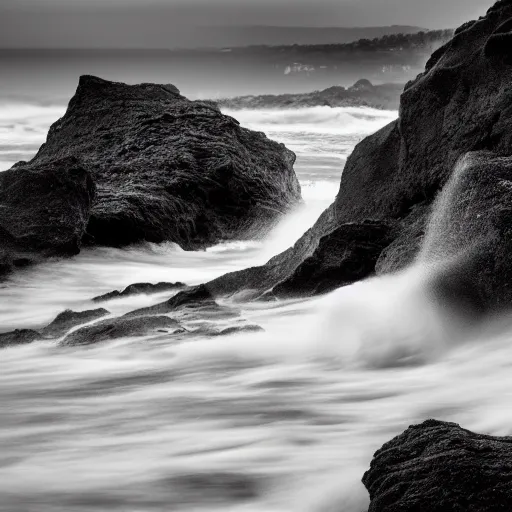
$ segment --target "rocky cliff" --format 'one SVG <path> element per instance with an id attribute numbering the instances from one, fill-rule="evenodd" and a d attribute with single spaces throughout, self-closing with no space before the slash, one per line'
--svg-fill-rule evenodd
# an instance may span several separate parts
<path id="1" fill-rule="evenodd" d="M 507 192 L 511 184 L 507 159 L 512 153 L 512 43 L 512 1 L 504 0 L 494 5 L 482 19 L 467 23 L 457 30 L 452 40 L 433 54 L 421 75 L 406 85 L 400 101 L 399 118 L 359 144 L 347 161 L 335 203 L 293 247 L 264 266 L 228 275 L 209 284 L 214 293 L 229 293 L 246 288 L 256 296 L 289 279 L 304 262 L 325 245 L 332 251 L 342 253 L 348 245 L 358 242 L 345 240 L 335 247 L 331 233 L 343 226 L 374 221 L 396 226 L 390 241 L 375 261 L 375 244 L 367 244 L 368 252 L 359 251 L 359 258 L 374 262 L 366 266 L 366 273 L 396 271 L 417 260 L 425 243 L 424 237 L 428 227 L 431 240 L 437 240 L 437 261 L 443 258 L 459 258 L 459 264 L 470 251 L 472 255 L 465 263 L 472 275 L 482 270 L 478 286 L 488 304 L 493 293 L 495 303 L 508 304 L 512 297 L 506 285 L 497 287 L 496 271 L 509 273 L 509 264 L 506 258 L 510 204 Z M 451 195 L 452 207 L 437 206 L 435 199 L 451 179 L 450 188 L 463 190 L 462 196 L 444 189 L 445 198 Z M 304 283 L 296 279 L 294 290 L 287 286 L 287 293 L 301 295 Z M 496 253 L 500 254 L 495 262 L 481 266 L 488 255 Z M 338 274 L 346 274 L 344 260 L 339 258 Z M 440 222 L 435 212 L 436 208 L 444 212 Z M 381 233 L 375 232 L 375 243 L 382 240 Z M 443 245 L 442 240 L 457 240 Z M 473 233 L 471 241 L 464 233 Z M 490 230 L 492 241 L 485 234 Z M 479 253 L 477 246 L 486 248 Z M 330 268 L 331 275 L 337 270 Z"/>

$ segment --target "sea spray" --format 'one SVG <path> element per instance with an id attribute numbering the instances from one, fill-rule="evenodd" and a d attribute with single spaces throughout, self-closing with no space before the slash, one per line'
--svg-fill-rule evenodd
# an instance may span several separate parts
<path id="1" fill-rule="evenodd" d="M 244 125 L 256 130 L 269 131 L 273 133 L 284 132 L 297 133 L 301 132 L 344 135 L 357 134 L 375 131 L 396 118 L 396 112 L 363 107 L 335 107 L 321 106 L 308 108 L 292 109 L 271 109 L 236 111 L 224 110 L 226 114 L 236 118 Z"/>

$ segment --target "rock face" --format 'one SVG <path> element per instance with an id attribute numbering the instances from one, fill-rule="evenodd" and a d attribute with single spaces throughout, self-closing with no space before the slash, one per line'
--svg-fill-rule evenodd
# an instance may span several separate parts
<path id="1" fill-rule="evenodd" d="M 370 468 L 363 477 L 363 481 L 369 492 L 371 500 L 369 512 L 449 512 L 464 511 L 485 512 L 508 511 L 512 509 L 512 437 L 495 437 L 473 433 L 455 424 L 429 420 L 420 425 L 410 427 L 402 434 L 384 445 L 375 455 Z"/>
<path id="2" fill-rule="evenodd" d="M 374 85 L 367 80 L 360 80 L 351 87 L 334 86 L 324 90 L 308 93 L 273 95 L 251 96 L 245 96 L 219 100 L 218 105 L 224 108 L 233 110 L 244 109 L 266 109 L 301 108 L 321 106 L 336 107 L 349 107 L 366 106 L 376 108 L 392 110 L 398 109 L 400 96 L 404 85 L 396 84 L 390 84 Z"/>
<path id="3" fill-rule="evenodd" d="M 463 232 L 472 233 L 485 246 L 479 254 L 465 261 L 467 271 L 478 274 L 477 293 L 483 293 L 483 302 L 489 305 L 494 292 L 496 304 L 510 303 L 511 297 L 507 284 L 499 284 L 497 271 L 509 276 L 507 219 L 510 211 L 508 164 L 504 158 L 512 156 L 512 95 L 510 91 L 512 80 L 512 63 L 510 57 L 512 26 L 512 1 L 497 2 L 482 19 L 465 24 L 457 30 L 452 40 L 434 53 L 426 66 L 425 72 L 406 85 L 400 101 L 399 118 L 357 145 L 347 162 L 342 176 L 340 190 L 334 204 L 297 243 L 295 247 L 276 257 L 265 266 L 227 275 L 208 284 L 214 294 L 229 294 L 241 289 L 249 289 L 256 296 L 289 279 L 304 261 L 313 255 L 321 239 L 347 223 L 361 224 L 369 219 L 399 225 L 390 244 L 381 252 L 376 265 L 376 272 L 384 273 L 398 270 L 417 260 L 425 245 L 433 247 L 424 237 L 428 225 L 433 241 L 442 237 L 457 240 L 468 250 L 471 242 Z M 447 190 L 454 204 L 452 209 L 434 202 L 453 175 L 456 183 L 450 186 L 464 190 L 465 204 Z M 454 248 L 445 251 L 445 245 L 435 242 L 445 258 L 454 257 Z M 430 225 L 436 208 L 442 210 L 443 221 Z M 449 288 L 457 287 L 461 281 L 448 271 Z M 493 242 L 483 240 L 486 228 L 493 230 Z M 445 290 L 438 293 L 447 296 L 452 292 Z M 462 254 L 457 254 L 458 262 L 463 263 Z M 480 178 L 478 168 L 487 176 Z M 492 256 L 490 264 L 484 258 Z"/>
<path id="4" fill-rule="evenodd" d="M 185 284 L 180 282 L 172 283 L 161 282 L 156 284 L 146 283 L 138 283 L 130 285 L 121 291 L 115 291 L 93 298 L 92 301 L 97 303 L 137 295 L 144 294 L 148 295 L 185 288 Z"/>
<path id="5" fill-rule="evenodd" d="M 57 338 L 62 336 L 75 327 L 101 318 L 109 315 L 111 313 L 104 308 L 80 312 L 76 312 L 69 310 L 64 311 L 57 316 L 53 322 L 40 331 L 44 337 L 51 338 Z"/>
<path id="6" fill-rule="evenodd" d="M 0 274 L 10 271 L 15 266 L 24 265 L 43 257 L 75 255 L 79 252 L 83 235 L 85 231 L 91 208 L 95 195 L 95 186 L 88 170 L 73 157 L 58 158 L 44 165 L 21 162 L 8 171 L 0 173 Z"/>
<path id="7" fill-rule="evenodd" d="M 205 285 L 200 285 L 180 292 L 168 300 L 150 307 L 135 310 L 125 315 L 127 317 L 135 317 L 143 315 L 159 315 L 180 312 L 181 315 L 190 313 L 194 316 L 202 317 L 229 318 L 238 316 L 239 312 L 229 308 L 220 306 L 214 299 L 214 297 Z"/>
<path id="8" fill-rule="evenodd" d="M 127 337 L 139 337 L 148 335 L 157 332 L 162 332 L 167 333 L 169 329 L 176 331 L 180 328 L 178 322 L 166 316 L 152 316 L 146 317 L 143 316 L 135 318 L 127 318 L 123 317 L 119 318 L 104 320 L 90 326 L 81 328 L 67 335 L 61 343 L 62 346 L 84 346 Z"/>
<path id="9" fill-rule="evenodd" d="M 18 345 L 29 344 L 39 339 L 42 339 L 42 336 L 37 331 L 26 329 L 19 329 L 14 331 L 0 334 L 0 349 L 12 346 Z"/>
<path id="10" fill-rule="evenodd" d="M 386 224 L 368 221 L 361 224 L 344 224 L 328 235 L 321 238 L 318 247 L 313 254 L 302 263 L 289 278 L 277 285 L 273 290 L 273 295 L 279 298 L 314 295 L 329 292 L 339 287 L 351 284 L 364 278 L 374 272 L 376 263 L 384 247 L 388 245 L 392 238 L 393 228 Z"/>
<path id="11" fill-rule="evenodd" d="M 71 250 L 77 250 L 83 233 L 83 223 L 87 223 L 85 242 L 92 244 L 119 246 L 144 241 L 156 242 L 173 241 L 187 249 L 207 246 L 225 239 L 255 236 L 264 231 L 281 215 L 301 201 L 299 184 L 293 169 L 295 155 L 283 146 L 266 138 L 264 134 L 241 128 L 236 120 L 222 114 L 214 104 L 190 101 L 180 95 L 175 87 L 155 84 L 128 85 L 110 82 L 91 76 L 83 76 L 64 116 L 51 127 L 47 140 L 29 165 L 47 173 L 65 158 L 77 157 L 89 170 L 98 191 L 89 216 L 85 216 L 71 241 L 66 241 Z M 70 172 L 74 166 L 67 168 L 60 163 L 61 173 Z"/>

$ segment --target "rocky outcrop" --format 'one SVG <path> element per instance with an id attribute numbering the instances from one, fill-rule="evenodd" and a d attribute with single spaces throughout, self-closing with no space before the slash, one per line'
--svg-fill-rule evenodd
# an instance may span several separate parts
<path id="1" fill-rule="evenodd" d="M 81 328 L 67 335 L 60 344 L 62 346 L 84 346 L 124 338 L 146 336 L 160 332 L 167 334 L 181 330 L 180 326 L 177 321 L 165 316 L 141 316 L 134 318 L 129 318 L 123 317 L 101 321 L 90 326 Z"/>
<path id="2" fill-rule="evenodd" d="M 462 428 L 456 424 L 429 420 L 420 425 L 410 427 L 405 432 L 384 445 L 375 455 L 370 468 L 363 477 L 363 482 L 369 492 L 371 500 L 369 512 L 415 512 L 419 511 L 440 512 L 471 511 L 486 512 L 507 511 L 512 509 L 512 438 L 476 434 Z"/>
<path id="3" fill-rule="evenodd" d="M 161 315 L 171 313 L 178 313 L 181 315 L 191 315 L 195 317 L 202 318 L 206 317 L 211 318 L 230 318 L 239 316 L 239 312 L 227 307 L 224 307 L 218 304 L 209 290 L 205 285 L 200 285 L 180 292 L 169 299 L 153 306 L 132 311 L 124 316 L 133 317 L 144 315 Z"/>
<path id="4" fill-rule="evenodd" d="M 512 81 L 509 42 L 512 25 L 512 1 L 499 1 L 479 20 L 465 24 L 457 30 L 452 40 L 433 54 L 426 66 L 425 72 L 406 85 L 400 101 L 399 118 L 357 145 L 344 168 L 339 193 L 334 204 L 297 243 L 295 247 L 274 258 L 264 266 L 221 277 L 208 285 L 214 294 L 230 294 L 242 289 L 250 290 L 252 296 L 258 296 L 291 277 L 299 266 L 316 251 L 321 238 L 348 223 L 360 224 L 370 219 L 399 226 L 390 245 L 381 252 L 376 267 L 377 272 L 384 273 L 398 270 L 417 260 L 425 243 L 424 235 L 436 208 L 435 199 L 452 177 L 466 172 L 468 177 L 456 182 L 464 189 L 465 204 L 451 196 L 460 211 L 469 214 L 464 216 L 444 208 L 444 228 L 440 230 L 434 224 L 428 229 L 432 232 L 438 231 L 438 237 L 458 239 L 468 251 L 470 240 L 461 235 L 467 230 L 485 246 L 480 253 L 472 248 L 472 257 L 464 261 L 466 271 L 478 276 L 475 293 L 483 295 L 483 304 L 491 306 L 491 296 L 495 293 L 495 305 L 510 304 L 511 297 L 506 285 L 498 282 L 498 272 L 510 275 L 506 254 L 508 250 L 507 214 L 508 163 L 502 158 L 512 156 L 512 114 L 510 87 Z M 450 269 L 439 277 L 451 282 L 448 291 L 438 287 L 438 294 L 448 296 L 461 282 Z M 483 230 L 491 226 L 494 242 L 484 241 Z M 474 154 L 483 151 L 492 152 L 484 157 L 478 157 L 483 166 L 475 163 Z M 487 178 L 479 179 L 477 167 L 482 169 Z M 462 254 L 457 254 L 458 264 L 462 263 Z M 453 256 L 453 251 L 448 251 L 445 257 Z M 491 258 L 491 263 L 484 262 L 486 257 Z M 492 250 L 498 252 L 498 262 Z M 459 162 L 465 162 L 461 171 Z M 475 304 L 480 301 L 474 294 Z"/>
<path id="5" fill-rule="evenodd" d="M 234 110 L 245 109 L 284 109 L 303 108 L 320 106 L 337 107 L 358 107 L 363 106 L 381 109 L 398 110 L 400 95 L 403 89 L 403 85 L 391 83 L 392 84 L 373 85 L 369 80 L 360 80 L 350 87 L 334 86 L 321 91 L 316 91 L 309 93 L 285 94 L 277 95 L 245 96 L 222 99 L 217 102 L 222 108 Z"/>
<path id="6" fill-rule="evenodd" d="M 384 223 L 368 221 L 360 224 L 344 224 L 328 235 L 321 238 L 315 252 L 298 267 L 289 278 L 275 286 L 271 295 L 280 298 L 315 295 L 329 292 L 339 287 L 348 285 L 358 281 L 374 273 L 376 263 L 382 251 L 389 243 L 393 235 L 393 227 Z"/>
<path id="7" fill-rule="evenodd" d="M 58 164 L 61 173 L 73 172 L 77 164 L 64 165 L 65 158 L 77 157 L 90 171 L 97 193 L 89 215 L 84 215 L 79 229 L 74 230 L 72 240 L 65 240 L 67 247 L 76 252 L 82 238 L 83 224 L 87 225 L 84 241 L 90 244 L 120 246 L 143 241 L 155 242 L 172 241 L 187 249 L 207 246 L 226 239 L 253 237 L 265 232 L 280 216 L 301 201 L 299 184 L 293 169 L 295 155 L 282 145 L 267 139 L 264 134 L 242 128 L 236 120 L 222 114 L 214 104 L 190 101 L 181 95 L 174 86 L 152 84 L 130 85 L 111 82 L 90 76 L 83 76 L 64 116 L 51 127 L 46 141 L 29 165 L 47 173 Z M 31 200 L 44 207 L 44 199 L 36 194 Z M 20 172 L 19 168 L 11 170 L 11 174 Z"/>
<path id="8" fill-rule="evenodd" d="M 130 285 L 121 291 L 113 291 L 103 295 L 93 298 L 92 301 L 97 303 L 131 296 L 144 294 L 147 295 L 151 295 L 169 291 L 177 290 L 187 287 L 183 282 L 171 283 L 161 282 L 156 284 L 146 283 L 138 283 Z"/>
<path id="9" fill-rule="evenodd" d="M 81 325 L 104 317 L 110 315 L 110 312 L 105 309 L 101 308 L 100 309 L 78 312 L 67 310 L 59 314 L 50 324 L 40 331 L 45 338 L 57 338 L 62 336 L 73 328 Z"/>
<path id="10" fill-rule="evenodd" d="M 37 340 L 43 338 L 37 331 L 26 329 L 17 329 L 17 330 L 0 334 L 0 349 L 6 348 L 12 346 L 28 344 L 32 343 Z"/>
<path id="11" fill-rule="evenodd" d="M 79 252 L 95 195 L 95 186 L 88 169 L 72 157 L 62 157 L 43 165 L 34 162 L 29 164 L 21 162 L 8 171 L 0 173 L 0 274 L 8 272 L 14 267 L 22 266 L 46 257 L 55 256 L 71 256 Z"/>

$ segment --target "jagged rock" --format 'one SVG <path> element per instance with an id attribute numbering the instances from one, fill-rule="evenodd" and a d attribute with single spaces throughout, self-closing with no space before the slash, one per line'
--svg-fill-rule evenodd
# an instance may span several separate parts
<path id="1" fill-rule="evenodd" d="M 36 162 L 30 164 L 22 162 L 7 171 L 0 173 L 0 274 L 8 272 L 14 267 L 21 267 L 49 256 L 68 256 L 77 254 L 80 249 L 82 237 L 84 233 L 95 194 L 95 186 L 87 169 L 74 158 L 63 157 L 41 166 Z"/>
<path id="2" fill-rule="evenodd" d="M 51 127 L 46 141 L 30 164 L 41 169 L 52 168 L 56 160 L 71 156 L 78 157 L 90 170 L 97 187 L 97 195 L 88 220 L 85 242 L 92 244 L 121 246 L 142 241 L 158 242 L 173 241 L 187 249 L 208 246 L 221 240 L 256 236 L 267 230 L 279 217 L 301 201 L 300 187 L 293 168 L 296 156 L 283 145 L 267 139 L 264 134 L 242 128 L 236 120 L 223 114 L 212 104 L 189 100 L 178 94 L 176 88 L 154 84 L 129 85 L 111 82 L 90 76 L 83 76 L 64 116 Z M 82 233 L 77 230 L 77 239 L 72 248 L 77 249 Z"/>
<path id="3" fill-rule="evenodd" d="M 41 334 L 46 337 L 56 338 L 60 337 L 73 328 L 89 322 L 106 316 L 111 313 L 104 308 L 79 312 L 75 312 L 71 310 L 67 310 L 59 314 L 52 323 L 41 330 Z"/>
<path id="4" fill-rule="evenodd" d="M 214 299 L 207 286 L 200 285 L 181 292 L 167 300 L 154 306 L 140 309 L 130 312 L 124 316 L 131 317 L 145 315 L 159 315 L 179 311 L 183 314 L 188 312 L 193 316 L 199 318 L 229 318 L 239 316 L 239 312 L 227 307 L 220 306 Z"/>
<path id="5" fill-rule="evenodd" d="M 340 190 L 334 204 L 297 243 L 295 247 L 274 258 L 264 266 L 226 275 L 208 284 L 214 295 L 230 294 L 245 289 L 257 296 L 290 277 L 303 262 L 315 252 L 321 237 L 348 223 L 361 223 L 369 219 L 398 224 L 395 244 L 384 250 L 379 259 L 377 268 L 380 273 L 399 269 L 418 257 L 423 243 L 423 236 L 435 198 L 452 176 L 458 160 L 469 152 L 489 150 L 497 157 L 512 156 L 512 106 L 510 88 L 512 81 L 512 66 L 508 61 L 508 46 L 494 41 L 506 41 L 512 12 L 512 1 L 499 2 L 483 17 L 460 28 L 452 40 L 434 53 L 427 64 L 424 72 L 406 86 L 401 98 L 399 119 L 359 143 L 349 158 L 342 174 Z M 510 293 L 493 278 L 487 282 L 489 287 L 498 286 L 496 301 L 508 302 Z M 489 273 L 505 266 L 501 265 L 486 265 L 479 267 Z M 499 216 L 506 218 L 506 204 L 501 204 Z M 487 199 L 479 206 L 484 216 L 483 203 L 491 209 L 491 202 Z M 462 229 L 476 219 L 465 218 Z M 504 253 L 507 246 L 506 237 L 500 241 Z M 490 289 L 483 292 L 486 298 L 493 294 Z M 471 260 L 475 271 L 476 260 Z M 476 188 L 483 185 L 475 181 Z M 503 229 L 500 236 L 507 235 Z"/>
<path id="6" fill-rule="evenodd" d="M 275 297 L 282 298 L 315 295 L 329 292 L 335 289 L 358 281 L 365 278 L 374 273 L 376 263 L 383 248 L 388 245 L 393 235 L 393 227 L 384 223 L 368 221 L 360 224 L 344 224 L 328 235 L 322 237 L 314 254 L 305 260 L 288 279 L 277 285 L 272 292 Z"/>
<path id="7" fill-rule="evenodd" d="M 156 284 L 144 283 L 138 283 L 130 285 L 122 291 L 115 291 L 93 298 L 92 301 L 97 303 L 130 296 L 144 294 L 148 295 L 153 294 L 185 288 L 186 284 L 180 282 L 172 283 L 161 282 Z"/>
<path id="8" fill-rule="evenodd" d="M 213 333 L 212 336 L 228 336 L 236 334 L 245 333 L 253 333 L 264 332 L 264 330 L 261 326 L 255 325 L 245 325 L 241 326 L 236 326 L 228 327 L 219 331 Z"/>
<path id="9" fill-rule="evenodd" d="M 512 510 L 512 438 L 477 434 L 464 429 L 456 424 L 429 420 L 420 425 L 413 426 L 386 444 L 376 452 L 370 468 L 363 477 L 363 482 L 370 494 L 371 502 L 368 512 L 417 512 L 421 511 L 436 512 L 492 512 Z"/>
<path id="10" fill-rule="evenodd" d="M 270 290 L 277 284 L 293 274 L 293 273 L 302 262 L 312 255 L 318 246 L 320 239 L 335 228 L 335 219 L 332 208 L 328 208 L 320 217 L 313 227 L 306 232 L 293 247 L 276 256 L 264 265 L 230 273 L 208 282 L 206 286 L 213 296 L 233 295 L 244 289 L 244 298 L 255 298 Z"/>
<path id="11" fill-rule="evenodd" d="M 334 86 L 321 91 L 316 91 L 309 93 L 285 94 L 277 95 L 245 96 L 222 99 L 218 101 L 219 106 L 228 109 L 236 110 L 243 109 L 262 109 L 303 108 L 320 106 L 339 107 L 351 107 L 364 106 L 392 110 L 398 109 L 400 95 L 403 89 L 403 85 L 397 84 L 385 84 L 374 86 L 367 80 L 361 80 L 348 89 L 341 86 Z"/>
<path id="12" fill-rule="evenodd" d="M 23 330 L 17 330 L 10 332 L 4 333 L 0 333 L 0 349 L 5 348 L 11 346 L 27 344 L 31 343 L 37 340 L 42 338 L 41 334 L 36 331 L 32 330 L 25 329 Z"/>
<path id="13" fill-rule="evenodd" d="M 177 321 L 165 316 L 139 316 L 135 318 L 130 318 L 122 317 L 104 320 L 90 326 L 84 327 L 73 332 L 67 335 L 61 343 L 62 346 L 83 346 L 116 339 L 130 337 L 140 337 L 163 331 L 170 330 L 175 331 L 180 330 L 180 326 Z"/>

